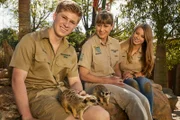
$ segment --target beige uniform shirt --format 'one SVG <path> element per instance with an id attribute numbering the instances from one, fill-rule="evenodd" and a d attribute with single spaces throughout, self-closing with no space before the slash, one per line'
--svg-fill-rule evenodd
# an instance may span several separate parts
<path id="1" fill-rule="evenodd" d="M 63 39 L 63 41 L 60 45 L 58 49 L 56 55 L 54 52 L 49 40 L 48 29 L 45 29 L 40 31 L 31 33 L 24 36 L 17 46 L 15 50 L 11 61 L 10 64 L 11 67 L 15 67 L 24 70 L 28 72 L 27 77 L 25 81 L 26 86 L 28 90 L 32 90 L 50 88 L 57 87 L 59 81 L 64 80 L 65 77 L 77 77 L 78 75 L 77 62 L 77 56 L 74 48 L 70 45 L 66 39 Z"/>
<path id="2" fill-rule="evenodd" d="M 120 65 L 120 70 L 123 72 L 128 72 L 132 73 L 137 72 L 141 72 L 142 70 L 143 65 L 142 62 L 142 49 L 138 49 L 140 50 L 133 55 L 132 56 L 132 63 L 129 63 L 127 59 L 127 56 L 129 44 L 127 42 L 125 45 L 123 40 L 120 44 L 120 63 L 119 67 Z"/>
<path id="3" fill-rule="evenodd" d="M 114 73 L 114 69 L 115 65 L 119 62 L 119 41 L 111 37 L 108 37 L 108 40 L 106 44 L 104 45 L 101 41 L 97 35 L 94 35 L 83 45 L 81 53 L 79 60 L 79 65 L 84 67 L 91 71 L 90 72 L 90 73 L 97 76 L 108 76 L 113 74 Z"/>

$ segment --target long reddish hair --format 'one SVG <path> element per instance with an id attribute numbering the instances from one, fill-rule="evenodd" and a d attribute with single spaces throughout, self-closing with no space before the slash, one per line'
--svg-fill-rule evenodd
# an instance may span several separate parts
<path id="1" fill-rule="evenodd" d="M 142 28 L 144 32 L 144 39 L 145 39 L 143 44 L 142 45 L 142 50 L 143 58 L 142 56 L 143 63 L 142 74 L 149 76 L 150 76 L 154 66 L 154 61 L 153 46 L 153 39 L 152 28 L 147 24 L 141 24 L 137 26 L 136 26 L 131 37 L 129 38 L 127 42 L 129 42 L 128 54 L 127 58 L 130 63 L 131 61 L 131 57 L 133 49 L 134 45 L 133 47 L 133 42 L 132 37 L 134 33 L 135 33 L 138 28 Z"/>

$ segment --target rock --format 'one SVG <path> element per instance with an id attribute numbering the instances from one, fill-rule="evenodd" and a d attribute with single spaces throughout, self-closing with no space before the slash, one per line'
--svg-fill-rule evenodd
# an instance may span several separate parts
<path id="1" fill-rule="evenodd" d="M 111 103 L 107 106 L 101 106 L 104 108 L 108 111 L 111 117 L 111 120 L 128 120 L 128 116 L 127 115 L 122 109 L 118 107 L 119 106 L 112 103 Z"/>
<path id="2" fill-rule="evenodd" d="M 162 90 L 162 86 L 158 84 L 153 83 L 152 86 L 152 87 L 160 90 L 161 92 Z"/>
<path id="3" fill-rule="evenodd" d="M 173 111 L 178 108 L 176 106 L 176 105 L 178 101 L 178 97 L 175 95 L 174 95 L 173 91 L 169 88 L 163 88 L 162 90 L 163 92 L 167 97 L 169 101 L 171 108 L 172 112 Z"/>
<path id="4" fill-rule="evenodd" d="M 20 116 L 18 112 L 17 108 L 15 104 L 14 98 L 12 92 L 11 86 L 0 86 L 0 120 L 18 120 Z"/>
<path id="5" fill-rule="evenodd" d="M 3 79 L 2 81 L 0 78 L 0 120 L 20 120 L 19 118 L 20 116 L 17 109 L 12 92 L 12 89 L 7 79 Z M 153 116 L 154 120 L 172 120 L 171 112 L 172 114 L 172 112 L 170 104 L 169 104 L 171 100 L 168 100 L 168 97 L 163 93 L 162 88 L 160 85 L 156 84 L 155 85 L 153 84 L 154 97 L 154 101 Z M 117 106 L 119 105 L 113 104 L 112 103 L 105 107 L 104 108 L 110 113 L 111 117 L 111 120 L 128 120 L 128 116 L 126 114 L 122 109 Z M 173 106 L 175 103 L 174 101 Z"/>
<path id="6" fill-rule="evenodd" d="M 172 114 L 171 116 L 172 111 L 170 106 L 169 101 L 167 97 L 161 90 L 156 87 L 153 87 L 154 99 L 153 114 L 153 119 L 158 120 L 172 120 Z"/>
<path id="7" fill-rule="evenodd" d="M 9 78 L 2 78 L 4 79 L 0 79 L 0 86 L 10 86 L 11 84 Z"/>
<path id="8" fill-rule="evenodd" d="M 0 69 L 0 78 L 8 78 L 9 77 L 8 74 L 8 69 Z"/>
<path id="9" fill-rule="evenodd" d="M 154 98 L 153 115 L 153 119 L 156 120 L 172 120 L 172 116 L 171 114 L 172 112 L 169 101 L 167 96 L 163 93 L 161 85 L 157 84 L 153 84 L 152 87 L 153 85 Z M 128 116 L 126 114 L 122 109 L 117 107 L 117 105 L 113 104 L 111 104 L 107 107 L 103 107 L 110 113 L 111 117 L 111 120 L 128 120 Z"/>

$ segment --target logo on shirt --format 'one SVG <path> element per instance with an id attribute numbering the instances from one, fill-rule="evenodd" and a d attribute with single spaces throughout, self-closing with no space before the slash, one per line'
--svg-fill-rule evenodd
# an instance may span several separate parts
<path id="1" fill-rule="evenodd" d="M 61 55 L 65 58 L 67 58 L 71 56 L 72 55 L 61 53 Z"/>
<path id="2" fill-rule="evenodd" d="M 98 46 L 96 47 L 95 48 L 95 53 L 96 55 L 101 54 L 101 50 L 99 46 Z"/>

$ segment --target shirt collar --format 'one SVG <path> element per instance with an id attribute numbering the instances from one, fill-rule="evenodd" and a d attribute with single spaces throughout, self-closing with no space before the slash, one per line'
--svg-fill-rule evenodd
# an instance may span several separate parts
<path id="1" fill-rule="evenodd" d="M 142 46 L 141 46 L 138 51 L 140 53 L 142 53 Z"/>
<path id="2" fill-rule="evenodd" d="M 99 44 L 104 46 L 107 45 L 111 44 L 113 42 L 110 40 L 111 38 L 109 35 L 106 43 L 105 45 L 100 38 L 99 38 L 97 34 L 95 34 L 95 41 Z"/>
<path id="3" fill-rule="evenodd" d="M 41 33 L 40 34 L 41 40 L 45 39 L 49 39 L 49 33 L 48 32 L 49 28 L 45 28 L 40 31 Z"/>
<path id="4" fill-rule="evenodd" d="M 128 52 L 129 46 L 129 42 L 125 42 L 127 43 L 123 44 L 123 46 L 122 46 L 124 50 L 124 51 Z M 138 50 L 137 52 L 140 53 L 142 53 L 142 45 Z"/>
<path id="5" fill-rule="evenodd" d="M 41 33 L 40 38 L 41 36 L 41 40 L 48 39 L 49 41 L 49 32 L 47 31 L 51 28 L 46 28 L 42 29 L 40 35 Z M 62 44 L 66 46 L 67 47 L 69 47 L 70 44 L 66 38 L 64 37 L 62 41 Z"/>

